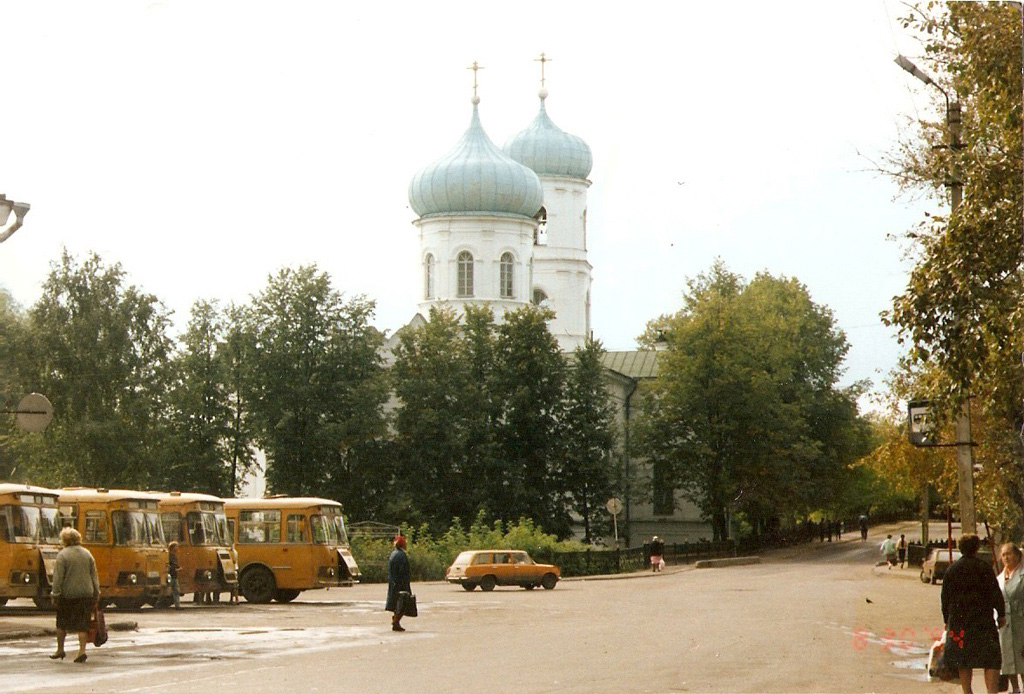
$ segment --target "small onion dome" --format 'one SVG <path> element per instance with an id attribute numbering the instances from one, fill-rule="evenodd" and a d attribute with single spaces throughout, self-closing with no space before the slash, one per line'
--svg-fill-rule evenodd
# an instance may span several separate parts
<path id="1" fill-rule="evenodd" d="M 565 132 L 556 126 L 547 115 L 544 103 L 548 92 L 541 88 L 539 95 L 541 101 L 539 113 L 529 127 L 508 140 L 503 149 L 510 157 L 533 170 L 539 175 L 554 175 L 585 179 L 590 173 L 593 161 L 590 148 L 582 138 Z"/>
<path id="2" fill-rule="evenodd" d="M 474 97 L 471 123 L 463 137 L 448 155 L 417 173 L 409 185 L 409 199 L 412 209 L 420 216 L 452 214 L 505 214 L 532 217 L 541 209 L 543 190 L 537 175 L 528 168 L 509 158 L 488 138 L 481 125 L 478 113 L 479 98 Z"/>

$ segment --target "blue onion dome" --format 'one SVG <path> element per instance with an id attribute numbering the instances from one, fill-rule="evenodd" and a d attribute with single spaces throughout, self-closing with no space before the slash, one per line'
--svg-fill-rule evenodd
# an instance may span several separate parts
<path id="1" fill-rule="evenodd" d="M 409 185 L 409 200 L 412 208 L 419 217 L 449 214 L 505 214 L 532 217 L 542 208 L 543 190 L 537 175 L 533 171 L 508 157 L 488 138 L 481 125 L 478 112 L 479 99 L 474 96 L 472 118 L 468 130 L 449 154 L 417 173 Z"/>
<path id="2" fill-rule="evenodd" d="M 590 148 L 582 138 L 565 132 L 556 126 L 547 115 L 544 102 L 548 95 L 547 90 L 542 88 L 539 93 L 541 103 L 539 112 L 532 124 L 526 129 L 508 140 L 503 149 L 510 157 L 531 169 L 539 175 L 553 175 L 584 179 L 589 175 L 593 162 Z"/>

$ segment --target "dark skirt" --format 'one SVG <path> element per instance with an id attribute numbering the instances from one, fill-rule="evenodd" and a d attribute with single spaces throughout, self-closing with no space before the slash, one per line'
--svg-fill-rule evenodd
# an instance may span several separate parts
<path id="1" fill-rule="evenodd" d="M 995 622 L 993 616 L 983 615 L 958 624 L 950 624 L 946 636 L 943 657 L 944 664 L 956 669 L 970 669 L 981 668 L 998 670 L 1001 666 L 1001 652 Z"/>
<path id="2" fill-rule="evenodd" d="M 95 600 L 91 597 L 66 599 L 58 598 L 56 608 L 56 628 L 69 632 L 85 632 L 89 630 L 91 617 Z"/>

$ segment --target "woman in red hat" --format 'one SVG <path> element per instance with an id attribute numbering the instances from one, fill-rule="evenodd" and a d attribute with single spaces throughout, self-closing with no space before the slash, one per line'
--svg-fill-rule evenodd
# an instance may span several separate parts
<path id="1" fill-rule="evenodd" d="M 405 550 L 407 542 L 403 536 L 398 535 L 393 539 L 394 549 L 388 560 L 388 591 L 385 609 L 393 613 L 392 620 L 392 631 L 406 631 L 400 624 L 402 614 L 398 607 L 398 593 L 404 591 L 411 594 L 411 578 L 409 561 Z"/>

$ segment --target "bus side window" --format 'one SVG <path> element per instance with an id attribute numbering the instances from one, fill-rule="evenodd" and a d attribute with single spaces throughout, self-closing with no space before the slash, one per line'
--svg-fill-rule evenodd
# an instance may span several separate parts
<path id="1" fill-rule="evenodd" d="M 302 515 L 292 514 L 287 516 L 287 542 L 294 543 L 302 543 L 306 542 L 305 524 L 305 517 Z"/>
<path id="2" fill-rule="evenodd" d="M 106 543 L 108 539 L 105 516 L 103 511 L 85 511 L 85 534 L 84 541 L 92 543 Z"/>
<path id="3" fill-rule="evenodd" d="M 227 520 L 228 536 L 227 541 L 229 545 L 234 544 L 235 532 L 235 522 L 233 518 L 228 518 Z"/>
<path id="4" fill-rule="evenodd" d="M 76 505 L 60 505 L 58 509 L 60 518 L 60 528 L 67 527 L 77 528 L 78 506 Z"/>
<path id="5" fill-rule="evenodd" d="M 7 514 L 7 509 L 0 510 L 0 540 L 7 542 L 11 541 Z"/>

